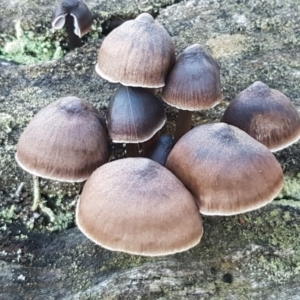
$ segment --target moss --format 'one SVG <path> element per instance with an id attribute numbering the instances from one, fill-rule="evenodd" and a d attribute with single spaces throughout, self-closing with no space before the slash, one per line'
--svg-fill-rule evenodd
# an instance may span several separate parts
<path id="1" fill-rule="evenodd" d="M 47 225 L 46 229 L 50 231 L 61 231 L 66 229 L 74 225 L 75 211 L 75 207 L 77 202 L 77 198 L 70 202 L 71 201 L 64 201 L 65 199 L 64 195 L 61 194 L 56 197 L 55 198 L 53 211 L 55 218 L 54 220 L 50 220 L 52 221 Z"/>
<path id="2" fill-rule="evenodd" d="M 28 230 L 40 230 L 46 232 L 59 232 L 63 231 L 68 228 L 74 226 L 75 218 L 75 209 L 77 197 L 74 199 L 62 194 L 57 195 L 53 195 L 47 199 L 49 200 L 44 202 L 40 209 L 40 213 L 37 213 L 37 218 L 30 218 L 25 224 Z"/>
<path id="3" fill-rule="evenodd" d="M 277 199 L 291 199 L 295 201 L 299 201 L 300 199 L 300 173 L 299 173 L 295 175 L 290 174 L 285 176 L 285 180 L 284 187 L 281 192 L 277 197 Z"/>
<path id="4" fill-rule="evenodd" d="M 12 131 L 13 117 L 11 115 L 4 113 L 0 113 L 0 140 L 4 140 L 6 136 L 7 135 Z"/>
<path id="5" fill-rule="evenodd" d="M 11 224 L 16 217 L 15 210 L 16 210 L 16 206 L 13 204 L 11 206 L 0 210 L 0 224 Z"/>
<path id="6" fill-rule="evenodd" d="M 11 130 L 10 126 L 13 121 L 13 117 L 11 115 L 4 113 L 0 113 L 0 131 L 3 131 L 10 132 Z"/>
<path id="7" fill-rule="evenodd" d="M 135 267 L 140 266 L 147 262 L 152 262 L 158 259 L 157 258 L 140 256 L 136 255 L 132 255 L 120 252 L 115 254 L 112 260 L 111 260 L 109 264 L 109 268 L 126 269 Z"/>
<path id="8" fill-rule="evenodd" d="M 0 58 L 11 60 L 21 64 L 34 64 L 40 62 L 58 59 L 63 56 L 63 51 L 58 42 L 51 42 L 51 33 L 49 29 L 46 33 L 42 35 L 38 35 L 33 32 L 24 32 L 21 26 L 20 20 L 15 23 L 15 36 L 11 37 L 4 34 L 0 35 L 0 40 L 2 40 L 2 45 L 0 48 Z"/>

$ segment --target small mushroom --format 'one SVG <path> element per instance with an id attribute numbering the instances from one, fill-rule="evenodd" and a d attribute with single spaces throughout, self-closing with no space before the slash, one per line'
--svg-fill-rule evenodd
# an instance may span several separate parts
<path id="1" fill-rule="evenodd" d="M 112 31 L 104 40 L 99 50 L 98 61 L 96 65 L 96 72 L 105 79 L 111 82 L 118 82 L 126 86 L 142 87 L 149 88 L 159 88 L 165 85 L 165 78 L 175 62 L 175 58 L 174 45 L 172 39 L 162 25 L 157 22 L 149 13 L 143 13 L 133 20 L 127 21 Z"/>
<path id="2" fill-rule="evenodd" d="M 80 182 L 86 180 L 96 168 L 109 161 L 111 154 L 111 148 L 109 142 L 104 118 L 101 115 L 91 104 L 76 97 L 66 97 L 53 102 L 41 109 L 31 121 L 20 136 L 17 146 L 16 160 L 21 167 L 29 173 L 35 176 L 34 202 L 32 209 L 35 210 L 42 205 L 40 199 L 40 194 L 38 188 L 37 177 L 41 177 L 66 182 Z"/>
<path id="3" fill-rule="evenodd" d="M 113 142 L 118 143 L 126 143 L 127 145 L 128 156 L 135 156 L 134 151 L 130 145 L 134 144 L 143 143 L 150 140 L 163 126 L 165 124 L 166 118 L 163 103 L 162 101 L 150 92 L 142 88 L 121 86 L 116 92 L 109 103 L 107 114 L 107 122 L 109 135 Z M 137 149 L 136 144 L 133 149 Z"/>
<path id="4" fill-rule="evenodd" d="M 289 98 L 277 90 L 269 88 L 267 85 L 259 81 L 257 81 L 237 95 L 235 99 L 231 102 L 225 111 L 221 121 L 239 128 L 247 133 L 261 143 L 267 147 L 273 152 L 283 149 L 296 142 L 300 137 L 300 118 L 297 110 Z"/>
<path id="5" fill-rule="evenodd" d="M 193 197 L 181 182 L 169 171 L 159 164 L 146 158 L 126 158 L 114 161 L 99 167 L 91 176 L 85 184 L 77 206 L 76 215 L 76 221 L 79 228 L 89 239 L 107 249 L 117 251 L 121 251 L 133 254 L 148 256 L 155 256 L 166 255 L 184 251 L 198 244 L 203 234 L 202 220 Z"/>
<path id="6" fill-rule="evenodd" d="M 64 24 L 66 26 L 69 39 L 69 46 L 70 50 L 81 46 L 81 37 L 87 33 L 90 29 L 92 25 L 93 19 L 92 14 L 84 2 L 80 0 L 63 0 L 59 6 L 56 9 L 52 17 L 52 30 L 54 31 L 63 28 Z"/>
<path id="7" fill-rule="evenodd" d="M 238 128 L 224 123 L 213 123 L 211 124 L 206 124 L 195 127 L 183 136 L 175 145 L 167 159 L 166 166 L 170 171 L 174 173 L 195 197 L 202 214 L 209 215 L 230 215 L 242 213 L 262 207 L 274 199 L 283 187 L 283 172 L 280 165 L 270 150 L 260 143 Z"/>
<path id="8" fill-rule="evenodd" d="M 163 89 L 162 94 L 163 100 L 170 105 L 179 109 L 179 113 L 176 125 L 175 136 L 176 141 L 185 133 L 191 129 L 191 116 L 193 111 L 208 109 L 213 107 L 222 101 L 222 90 L 220 78 L 220 69 L 219 65 L 209 53 L 199 44 L 194 44 L 185 49 L 178 59 L 166 80 L 166 84 Z"/>

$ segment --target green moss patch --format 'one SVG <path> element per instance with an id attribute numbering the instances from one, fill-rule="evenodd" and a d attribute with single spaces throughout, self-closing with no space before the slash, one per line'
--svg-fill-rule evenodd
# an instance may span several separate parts
<path id="1" fill-rule="evenodd" d="M 285 179 L 284 186 L 282 190 L 276 199 L 278 200 L 279 199 L 299 201 L 300 199 L 300 173 L 296 174 L 289 174 L 285 175 Z"/>
<path id="2" fill-rule="evenodd" d="M 5 34 L 0 34 L 0 58 L 13 61 L 22 64 L 35 64 L 41 62 L 58 59 L 62 57 L 64 53 L 62 49 L 57 41 L 51 41 L 52 37 L 52 34 L 50 30 L 48 30 L 43 34 L 38 35 L 33 32 L 24 32 L 21 26 L 20 20 L 15 23 L 15 36 L 12 37 Z"/>

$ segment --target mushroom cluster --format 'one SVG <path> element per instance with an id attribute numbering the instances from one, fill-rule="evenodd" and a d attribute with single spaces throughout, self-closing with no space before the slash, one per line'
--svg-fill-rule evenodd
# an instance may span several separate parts
<path id="1" fill-rule="evenodd" d="M 148 150 L 153 161 L 143 158 L 127 158 L 109 163 L 97 169 L 86 183 L 78 203 L 76 215 L 77 224 L 84 234 L 96 243 L 108 249 L 143 255 L 161 255 L 182 251 L 196 244 L 188 238 L 191 228 L 185 227 L 180 233 L 171 233 L 179 227 L 166 222 L 172 222 L 178 211 L 169 204 L 169 197 L 181 203 L 188 199 L 197 206 L 197 214 L 182 215 L 178 226 L 186 222 L 186 218 L 199 219 L 200 213 L 214 215 L 232 215 L 256 209 L 273 200 L 283 186 L 283 172 L 277 160 L 269 150 L 250 136 L 234 126 L 218 123 L 199 126 L 191 130 L 191 111 L 211 108 L 222 101 L 222 92 L 219 64 L 198 43 L 187 47 L 175 62 L 173 51 L 174 47 L 164 29 L 148 14 L 142 14 L 134 20 L 126 22 L 108 35 L 100 47 L 96 71 L 100 76 L 109 81 L 122 84 L 113 97 L 108 107 L 107 120 L 109 135 L 113 142 L 140 143 L 150 138 L 164 125 L 165 118 L 159 100 L 144 88 L 161 88 L 161 97 L 166 103 L 179 109 L 179 113 L 174 138 L 162 135 Z M 181 193 L 168 178 L 173 172 L 193 197 L 186 196 L 184 201 Z M 202 235 L 202 226 L 193 224 L 197 239 L 198 243 Z M 139 156 L 131 152 L 127 151 L 127 156 Z M 176 243 L 166 232 L 177 238 Z M 178 245 L 172 248 L 170 242 Z M 161 64 L 156 64 L 158 57 Z M 156 34 L 149 35 L 150 30 Z M 170 187 L 175 194 L 168 191 Z M 155 41 L 160 34 L 161 38 Z"/>
<path id="2" fill-rule="evenodd" d="M 282 168 L 271 151 L 279 150 L 298 140 L 300 136 L 300 119 L 297 110 L 285 95 L 261 82 L 256 82 L 237 96 L 229 105 L 220 121 L 197 126 L 191 129 L 191 117 L 192 111 L 212 108 L 223 100 L 219 65 L 209 53 L 199 44 L 190 45 L 181 53 L 176 61 L 173 41 L 165 29 L 150 14 L 144 13 L 133 20 L 125 22 L 106 36 L 100 48 L 95 71 L 104 79 L 120 84 L 109 104 L 105 121 L 91 104 L 75 97 L 62 98 L 43 108 L 30 123 L 21 136 L 17 148 L 16 159 L 20 166 L 35 176 L 65 181 L 86 181 L 76 207 L 76 222 L 80 230 L 91 240 L 107 249 L 148 256 L 166 255 L 187 250 L 200 242 L 203 232 L 201 215 L 234 215 L 260 208 L 274 199 L 283 187 L 284 179 Z M 167 120 L 162 99 L 169 105 L 176 107 L 179 111 L 174 137 L 158 134 Z M 109 162 L 112 154 L 110 141 L 127 144 L 127 157 Z M 58 28 L 63 25 L 65 15 L 72 12 L 65 10 L 64 14 L 58 14 L 54 22 Z M 33 208 L 43 208 L 40 199 L 35 197 Z M 138 150 L 137 144 L 142 144 L 142 155 Z"/>
<path id="3" fill-rule="evenodd" d="M 167 104 L 180 109 L 178 116 L 174 137 L 176 141 L 191 128 L 191 117 L 192 111 L 211 108 L 222 101 L 222 91 L 220 77 L 220 67 L 211 55 L 199 44 L 195 44 L 186 48 L 176 61 L 173 41 L 165 29 L 148 13 L 143 13 L 133 20 L 125 22 L 106 37 L 101 45 L 98 56 L 98 61 L 95 68 L 97 73 L 106 80 L 124 85 L 116 93 L 111 102 L 115 103 L 116 98 L 127 109 L 111 112 L 116 105 L 110 104 L 108 110 L 108 126 L 110 136 L 114 142 L 119 141 L 113 137 L 117 134 L 110 129 L 114 127 L 130 129 L 130 139 L 121 139 L 125 143 L 142 143 L 138 129 L 142 127 L 141 122 L 148 120 L 148 131 L 152 129 L 152 134 L 148 136 L 147 140 L 151 140 L 163 125 L 159 117 L 152 117 L 150 112 L 154 110 L 158 111 L 159 99 L 144 89 L 153 89 L 162 88 L 161 97 Z M 149 156 L 148 148 L 150 143 L 142 148 L 145 157 Z M 130 157 L 134 155 L 134 151 L 127 145 L 127 151 Z M 146 112 L 144 117 L 137 112 L 142 109 Z M 165 112 L 161 105 L 159 116 Z M 146 105 L 144 98 L 149 98 Z M 139 87 L 139 91 L 135 91 L 135 87 Z M 118 125 L 113 124 L 118 121 Z M 142 134 L 146 136 L 146 131 Z M 128 126 L 129 121 L 132 125 Z M 150 127 L 149 120 L 152 124 Z M 153 140 L 157 142 L 157 138 Z"/>
<path id="4" fill-rule="evenodd" d="M 144 155 L 148 152 L 148 148 L 159 138 L 159 131 L 163 126 L 166 120 L 164 107 L 162 101 L 152 93 L 153 89 L 162 88 L 165 84 L 166 78 L 175 62 L 175 53 L 173 41 L 165 28 L 148 13 L 143 13 L 133 20 L 127 21 L 112 31 L 104 40 L 99 51 L 97 63 L 95 67 L 97 73 L 103 78 L 114 83 L 120 83 L 121 87 L 117 90 L 110 103 L 108 109 L 107 118 L 109 134 L 113 142 L 121 142 L 126 144 L 126 148 L 127 156 L 139 156 L 139 144 L 142 143 L 142 151 Z"/>

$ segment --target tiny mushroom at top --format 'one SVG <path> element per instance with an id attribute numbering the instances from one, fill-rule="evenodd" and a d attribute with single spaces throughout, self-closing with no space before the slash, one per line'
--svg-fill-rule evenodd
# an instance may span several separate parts
<path id="1" fill-rule="evenodd" d="M 81 37 L 87 33 L 90 29 L 92 25 L 93 21 L 93 17 L 91 12 L 83 1 L 79 0 L 63 0 L 59 6 L 58 6 L 53 14 L 52 19 L 52 30 L 54 31 L 63 28 L 64 25 L 66 25 L 69 39 L 69 46 L 71 50 L 77 47 L 81 47 Z"/>

